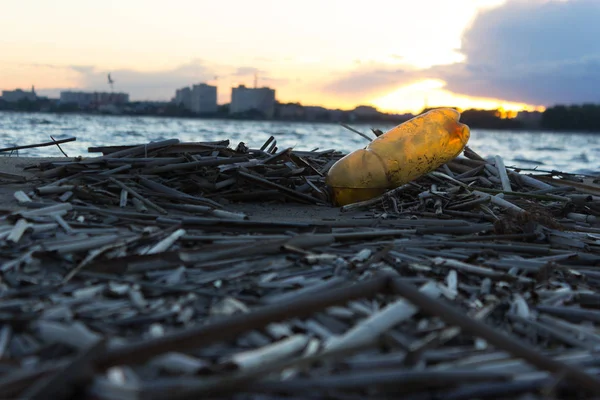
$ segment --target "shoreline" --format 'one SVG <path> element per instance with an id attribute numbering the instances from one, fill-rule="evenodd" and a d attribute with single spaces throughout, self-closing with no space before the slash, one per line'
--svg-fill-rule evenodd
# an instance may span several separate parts
<path id="1" fill-rule="evenodd" d="M 64 116 L 69 115 L 95 116 L 102 117 L 137 117 L 142 118 L 177 119 L 207 121 L 213 120 L 233 122 L 282 123 L 315 124 L 340 125 L 340 121 L 318 121 L 296 120 L 274 119 L 254 119 L 218 117 L 188 116 L 171 116 L 155 114 L 114 114 L 87 112 L 62 112 L 32 111 L 0 110 L 0 113 L 39 114 Z M 512 127 L 508 128 L 498 127 L 486 127 L 484 128 L 475 126 L 471 129 L 486 131 L 497 131 L 501 132 L 505 131 L 559 134 L 565 134 L 570 133 L 590 135 L 600 135 L 600 131 L 588 130 L 564 130 L 534 127 Z M 371 121 L 342 122 L 342 123 L 359 126 L 366 125 L 376 128 L 383 125 L 388 125 L 395 126 L 406 120 L 399 120 L 395 122 L 382 120 L 374 120 Z"/>

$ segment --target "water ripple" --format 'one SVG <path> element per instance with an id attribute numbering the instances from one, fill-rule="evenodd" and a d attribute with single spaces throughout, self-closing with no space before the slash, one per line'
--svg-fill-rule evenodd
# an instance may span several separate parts
<path id="1" fill-rule="evenodd" d="M 21 145 L 49 141 L 51 135 L 57 139 L 76 136 L 78 141 L 66 144 L 62 147 L 71 156 L 88 156 L 87 148 L 92 146 L 134 144 L 176 138 L 182 141 L 211 141 L 229 139 L 233 148 L 241 141 L 251 147 L 258 148 L 272 135 L 276 137 L 279 149 L 290 147 L 298 150 L 335 149 L 347 152 L 363 147 L 368 143 L 365 139 L 337 124 L 276 122 L 268 121 L 207 120 L 146 117 L 39 114 L 0 112 L 0 148 L 16 144 Z M 484 157 L 500 155 L 504 158 L 505 164 L 532 168 L 538 165 L 544 169 L 587 172 L 600 171 L 600 135 L 572 133 L 528 132 L 474 130 L 468 145 Z M 55 146 L 19 151 L 20 156 L 62 156 Z M 369 125 L 355 123 L 353 127 L 371 136 L 371 127 L 386 131 L 394 126 L 389 124 Z"/>

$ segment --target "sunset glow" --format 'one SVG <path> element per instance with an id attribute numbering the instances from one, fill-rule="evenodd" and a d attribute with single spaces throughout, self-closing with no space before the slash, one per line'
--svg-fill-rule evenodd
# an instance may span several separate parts
<path id="1" fill-rule="evenodd" d="M 0 89 L 30 88 L 34 85 L 39 94 L 55 97 L 63 89 L 107 90 L 106 75 L 110 71 L 115 80 L 115 90 L 130 92 L 132 100 L 170 100 L 177 88 L 200 82 L 207 82 L 218 85 L 219 103 L 228 103 L 231 87 L 240 84 L 252 86 L 257 73 L 259 85 L 276 88 L 278 101 L 349 109 L 362 104 L 371 104 L 385 112 L 417 112 L 425 106 L 454 106 L 462 108 L 503 108 L 507 110 L 540 109 L 540 105 L 468 96 L 459 90 L 449 91 L 445 81 L 432 78 L 406 80 L 403 74 L 442 65 L 450 65 L 465 62 L 461 38 L 481 10 L 502 5 L 502 0 L 446 0 L 406 1 L 379 0 L 368 3 L 336 0 L 307 0 L 295 4 L 271 0 L 217 2 L 205 0 L 176 0 L 166 3 L 161 0 L 133 0 L 93 2 L 77 0 L 31 0 L 27 1 L 5 0 L 0 6 Z M 358 71 L 365 71 L 361 82 L 351 77 Z M 369 75 L 383 71 L 384 78 Z M 339 83 L 339 78 L 348 76 L 347 81 Z"/>
<path id="2" fill-rule="evenodd" d="M 498 99 L 494 99 L 473 97 L 456 94 L 444 89 L 445 82 L 438 80 L 425 80 L 404 86 L 386 95 L 378 98 L 372 99 L 371 103 L 382 111 L 394 111 L 398 109 L 406 110 L 410 112 L 417 113 L 427 107 L 438 107 L 451 106 L 461 109 L 475 108 L 476 109 L 501 109 L 505 111 L 544 111 L 544 106 L 535 106 L 522 103 L 509 102 Z"/>

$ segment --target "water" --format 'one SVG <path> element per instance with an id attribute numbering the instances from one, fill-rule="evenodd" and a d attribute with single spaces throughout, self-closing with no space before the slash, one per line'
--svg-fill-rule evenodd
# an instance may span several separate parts
<path id="1" fill-rule="evenodd" d="M 366 140 L 336 124 L 186 119 L 146 117 L 71 115 L 0 112 L 0 147 L 46 142 L 53 136 L 56 140 L 76 136 L 77 141 L 64 144 L 63 148 L 69 156 L 96 156 L 87 152 L 87 148 L 91 146 L 137 144 L 166 139 L 177 138 L 182 141 L 209 141 L 229 139 L 233 148 L 241 141 L 253 148 L 259 147 L 272 135 L 276 137 L 279 148 L 292 147 L 299 150 L 332 149 L 348 152 L 366 146 Z M 600 134 L 473 130 L 469 146 L 483 156 L 501 155 L 507 166 L 514 165 L 521 167 L 595 174 L 600 173 Z M 55 146 L 18 151 L 20 156 L 63 156 Z M 369 134 L 371 125 L 352 124 L 354 128 Z M 393 126 L 388 124 L 372 126 L 385 131 Z"/>

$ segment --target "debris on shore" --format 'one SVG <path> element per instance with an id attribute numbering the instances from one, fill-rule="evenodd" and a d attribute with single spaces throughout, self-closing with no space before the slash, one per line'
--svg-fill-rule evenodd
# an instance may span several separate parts
<path id="1" fill-rule="evenodd" d="M 387 398 L 419 399 L 550 398 L 585 398 L 600 393 L 598 362 L 600 310 L 600 185 L 594 178 L 553 171 L 529 173 L 505 164 L 500 156 L 485 159 L 468 147 L 462 155 L 429 174 L 369 201 L 342 206 L 343 219 L 257 219 L 228 206 L 246 202 L 271 202 L 273 209 L 287 202 L 313 208 L 332 207 L 324 179 L 329 168 L 345 154 L 332 150 L 298 151 L 278 148 L 273 137 L 259 149 L 249 149 L 243 142 L 232 148 L 229 142 L 181 143 L 177 139 L 132 146 L 112 146 L 89 149 L 101 156 L 33 164 L 35 190 L 14 193 L 21 209 L 3 213 L 0 222 L 0 398 L 180 399 L 199 398 L 272 399 L 326 399 Z M 19 175 L 0 174 L 0 181 L 20 182 Z"/>

